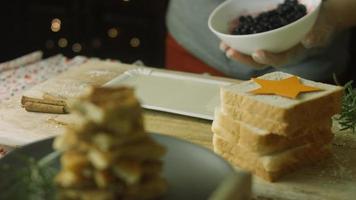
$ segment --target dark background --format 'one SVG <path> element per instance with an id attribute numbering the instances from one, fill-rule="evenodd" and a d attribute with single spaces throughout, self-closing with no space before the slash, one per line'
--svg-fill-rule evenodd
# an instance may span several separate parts
<path id="1" fill-rule="evenodd" d="M 79 55 L 94 57 L 117 59 L 126 63 L 130 63 L 139 59 L 143 61 L 146 65 L 156 67 L 164 67 L 165 37 L 166 37 L 165 16 L 168 3 L 168 0 L 26 0 L 1 0 L 0 13 L 0 62 L 12 59 L 35 50 L 42 50 L 45 57 L 61 53 L 68 57 Z M 356 78 L 356 30 L 353 30 L 353 36 L 350 44 L 351 58 L 349 70 L 339 82 L 344 83 L 348 80 Z M 58 25 L 60 21 L 60 30 Z"/>
<path id="2" fill-rule="evenodd" d="M 356 28 L 353 28 L 352 31 L 352 33 L 350 45 L 350 52 L 351 60 L 349 65 L 348 75 L 346 77 L 346 81 L 342 82 L 344 83 L 349 80 L 353 80 L 353 86 L 356 87 Z"/>
<path id="3" fill-rule="evenodd" d="M 103 58 L 117 59 L 130 63 L 140 58 L 146 65 L 158 67 L 164 67 L 164 60 L 165 36 L 166 32 L 164 19 L 167 5 L 167 0 L 26 0 L 1 0 L 0 23 L 1 28 L 0 35 L 0 61 L 12 59 L 35 50 L 42 50 L 46 57 L 56 54 L 61 53 L 69 57 L 77 55 L 93 56 Z"/>

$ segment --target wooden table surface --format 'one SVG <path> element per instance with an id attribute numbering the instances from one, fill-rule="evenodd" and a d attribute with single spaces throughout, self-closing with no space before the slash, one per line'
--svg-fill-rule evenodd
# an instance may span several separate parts
<path id="1" fill-rule="evenodd" d="M 286 176 L 276 183 L 268 183 L 254 176 L 253 189 L 255 197 L 259 199 L 333 199 L 337 200 L 346 199 L 356 199 L 356 136 L 348 132 L 337 133 L 333 146 L 335 155 L 331 158 L 314 166 L 308 167 Z M 39 113 L 30 113 L 25 111 L 20 105 L 20 97 L 16 97 L 11 101 L 0 104 L 0 144 L 5 141 L 9 141 L 13 143 L 23 144 L 29 141 L 34 141 L 62 133 L 66 123 L 71 123 L 70 115 L 58 115 Z M 211 149 L 212 147 L 211 141 L 212 141 L 211 121 L 184 116 L 161 112 L 145 110 L 144 116 L 146 129 L 151 132 L 174 136 Z M 71 79 L 65 82 L 73 82 L 80 81 L 88 84 L 101 85 L 126 70 L 134 68 L 134 66 L 119 64 L 110 64 L 97 62 L 88 67 L 82 66 L 80 70 L 71 70 L 55 78 L 64 84 L 63 79 Z M 106 73 L 97 73 L 98 76 L 90 77 L 86 75 L 89 70 L 103 70 L 109 68 L 111 75 L 104 78 L 99 76 Z M 60 88 L 54 88 L 50 86 L 56 80 L 51 80 L 38 88 L 52 92 L 56 92 L 61 93 Z M 231 79 L 232 82 L 239 82 Z"/>

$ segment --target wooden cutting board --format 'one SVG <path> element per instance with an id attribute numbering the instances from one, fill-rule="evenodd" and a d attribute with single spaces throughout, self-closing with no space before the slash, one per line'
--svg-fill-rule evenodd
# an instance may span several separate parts
<path id="1" fill-rule="evenodd" d="M 337 132 L 333 146 L 334 150 L 334 155 L 332 158 L 307 168 L 300 170 L 285 177 L 276 183 L 268 183 L 258 178 L 254 177 L 253 189 L 256 199 L 282 199 L 286 200 L 295 199 L 333 199 L 338 200 L 345 199 L 356 199 L 356 134 Z M 0 104 L 0 142 L 6 142 L 13 145 L 21 145 L 33 141 L 59 134 L 64 131 L 65 125 L 74 121 L 71 115 L 60 115 L 26 112 L 20 105 L 20 97 L 15 97 L 11 101 Z M 34 88 L 34 93 L 43 92 L 61 96 L 76 96 L 81 93 L 86 86 L 91 85 L 101 85 L 127 70 L 135 68 L 136 66 L 100 61 L 89 61 L 89 62 L 77 68 L 71 70 Z M 144 114 L 146 129 L 151 132 L 169 135 L 187 140 L 210 149 L 212 148 L 211 140 L 212 138 L 211 125 L 211 121 L 199 119 L 167 113 L 146 110 Z M 236 82 L 236 80 L 230 79 L 227 81 Z"/>

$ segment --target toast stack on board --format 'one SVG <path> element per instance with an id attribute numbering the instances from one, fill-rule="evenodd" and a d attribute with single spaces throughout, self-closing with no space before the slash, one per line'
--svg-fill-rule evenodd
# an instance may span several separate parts
<path id="1" fill-rule="evenodd" d="M 288 93 L 298 87 L 293 85 L 283 85 L 285 80 L 293 78 L 304 86 L 317 88 L 317 91 L 302 92 L 294 98 L 273 94 L 273 92 L 257 94 L 253 92 L 267 86 L 260 85 L 256 80 L 245 81 L 239 84 L 230 85 L 221 88 L 221 106 L 215 110 L 215 117 L 212 126 L 214 151 L 222 156 L 234 164 L 255 174 L 269 181 L 274 181 L 283 175 L 288 173 L 302 166 L 316 162 L 330 155 L 333 136 L 331 129 L 332 122 L 331 117 L 340 111 L 343 92 L 343 87 L 316 82 L 295 77 L 289 74 L 281 72 L 273 72 L 257 78 L 257 79 L 271 81 L 276 85 L 272 90 L 282 90 Z"/>
<path id="2" fill-rule="evenodd" d="M 135 98 L 133 88 L 120 87 L 118 88 L 91 88 L 86 96 L 70 103 L 71 111 L 77 115 L 81 122 L 71 126 L 67 130 L 64 134 L 56 138 L 54 144 L 55 149 L 63 152 L 60 161 L 61 165 L 61 169 L 55 180 L 59 188 L 60 199 L 94 199 L 99 200 L 122 199 L 155 199 L 160 196 L 166 191 L 167 185 L 166 181 L 161 175 L 163 164 L 160 160 L 165 153 L 165 148 L 154 141 L 144 129 L 142 115 L 141 107 L 137 99 Z"/>

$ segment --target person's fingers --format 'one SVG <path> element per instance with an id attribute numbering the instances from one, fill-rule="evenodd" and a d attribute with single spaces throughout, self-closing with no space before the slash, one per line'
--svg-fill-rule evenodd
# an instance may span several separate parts
<path id="1" fill-rule="evenodd" d="M 229 48 L 229 46 L 222 42 L 221 42 L 219 46 L 220 50 L 224 52 L 226 52 Z"/>
<path id="2" fill-rule="evenodd" d="M 268 52 L 261 50 L 259 50 L 252 54 L 252 57 L 254 60 L 255 61 L 262 64 L 273 66 L 278 66 L 282 63 L 286 62 L 287 58 L 286 59 L 287 55 L 286 53 L 279 53 L 277 54 Z"/>
<path id="3" fill-rule="evenodd" d="M 300 44 L 297 45 L 289 50 L 281 53 L 273 53 L 261 50 L 259 50 L 252 54 L 252 57 L 255 62 L 266 65 L 271 66 L 278 67 L 283 65 L 284 64 L 291 62 L 291 59 L 295 59 L 304 49 L 304 47 Z"/>
<path id="4" fill-rule="evenodd" d="M 239 52 L 231 48 L 229 48 L 226 52 L 226 56 L 231 59 L 235 60 L 244 64 L 251 66 L 251 67 L 260 68 L 266 67 L 266 65 L 264 64 L 258 63 L 254 61 L 251 57 L 251 56 L 246 55 Z"/>

